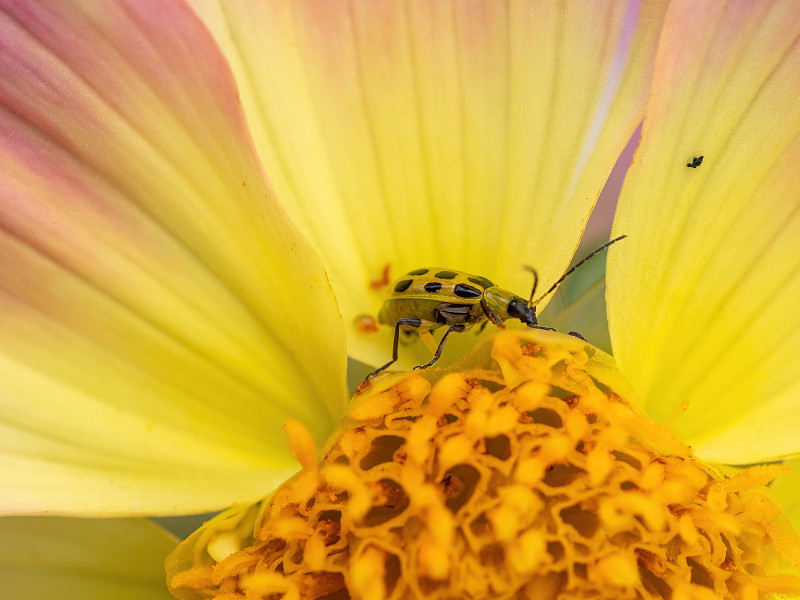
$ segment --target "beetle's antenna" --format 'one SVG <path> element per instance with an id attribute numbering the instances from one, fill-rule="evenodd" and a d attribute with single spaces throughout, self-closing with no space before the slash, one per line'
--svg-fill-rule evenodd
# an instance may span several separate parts
<path id="1" fill-rule="evenodd" d="M 534 303 L 533 304 L 533 299 L 536 289 L 538 285 L 538 274 L 536 270 L 532 267 L 528 265 L 524 265 L 524 268 L 530 271 L 533 275 L 534 280 L 530 296 L 528 303 L 527 302 L 528 307 L 532 307 Z"/>
<path id="2" fill-rule="evenodd" d="M 627 235 L 622 235 L 601 246 L 586 256 L 566 272 L 543 294 L 532 304 L 536 305 L 544 298 L 556 289 L 560 283 L 564 281 L 567 277 L 589 260 L 613 244 L 627 237 Z"/>

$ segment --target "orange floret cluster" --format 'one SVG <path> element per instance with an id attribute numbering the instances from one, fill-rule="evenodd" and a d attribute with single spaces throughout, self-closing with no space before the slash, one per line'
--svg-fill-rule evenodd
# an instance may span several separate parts
<path id="1" fill-rule="evenodd" d="M 767 593 L 798 591 L 797 579 L 773 573 L 780 561 L 797 562 L 798 545 L 793 532 L 761 489 L 781 467 L 750 467 L 729 478 L 700 462 L 664 428 L 642 416 L 603 380 L 608 368 L 590 358 L 592 348 L 575 343 L 531 343 L 506 333 L 497 337 L 484 366 L 463 371 L 386 376 L 356 395 L 349 415 L 317 465 L 310 436 L 293 424 L 289 433 L 305 471 L 282 486 L 262 507 L 253 531 L 241 548 L 220 561 L 176 573 L 171 587 L 178 596 L 227 600 L 276 599 L 562 599 L 756 599 Z"/>

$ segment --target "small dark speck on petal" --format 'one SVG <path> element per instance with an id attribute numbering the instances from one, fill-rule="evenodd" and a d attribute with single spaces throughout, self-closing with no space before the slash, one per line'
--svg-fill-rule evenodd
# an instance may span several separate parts
<path id="1" fill-rule="evenodd" d="M 695 168 L 699 167 L 702 163 L 704 158 L 702 155 L 698 157 L 693 157 L 691 162 L 686 165 L 687 167 L 691 168 Z"/>

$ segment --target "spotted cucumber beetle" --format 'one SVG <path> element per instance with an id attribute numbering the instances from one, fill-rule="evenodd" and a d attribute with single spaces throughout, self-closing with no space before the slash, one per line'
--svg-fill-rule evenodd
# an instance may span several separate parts
<path id="1" fill-rule="evenodd" d="M 489 322 L 502 328 L 507 319 L 518 319 L 532 328 L 548 329 L 538 325 L 536 305 L 557 288 L 562 281 L 591 258 L 627 236 L 622 235 L 596 249 L 563 274 L 547 291 L 534 301 L 538 278 L 536 271 L 529 267 L 534 276 L 534 283 L 528 300 L 497 286 L 487 278 L 445 268 L 422 268 L 411 271 L 394 283 L 378 315 L 379 323 L 394 327 L 392 359 L 368 375 L 370 379 L 397 361 L 399 337 L 401 331 L 427 332 L 444 326 L 448 327 L 438 345 L 433 357 L 428 363 L 414 367 L 419 370 L 430 367 L 439 360 L 445 343 L 450 333 L 465 332 L 478 323 L 482 328 Z"/>

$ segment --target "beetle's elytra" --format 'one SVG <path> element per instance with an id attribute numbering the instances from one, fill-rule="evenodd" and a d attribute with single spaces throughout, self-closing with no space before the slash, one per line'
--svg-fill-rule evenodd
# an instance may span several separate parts
<path id="1" fill-rule="evenodd" d="M 534 275 L 534 285 L 528 300 L 497 286 L 487 278 L 445 268 L 423 268 L 412 270 L 394 283 L 378 315 L 379 323 L 395 327 L 391 360 L 371 373 L 368 379 L 383 371 L 397 360 L 400 331 L 430 331 L 444 326 L 448 326 L 430 362 L 414 368 L 426 368 L 432 366 L 440 357 L 446 340 L 450 333 L 467 331 L 478 323 L 484 325 L 490 321 L 500 328 L 507 319 L 518 319 L 530 327 L 539 328 L 536 312 L 536 305 L 554 290 L 569 275 L 591 258 L 614 243 L 627 236 L 623 235 L 605 244 L 588 255 L 565 273 L 551 288 L 535 301 L 533 300 L 538 280 L 536 271 L 531 269 Z"/>
<path id="2" fill-rule="evenodd" d="M 397 360 L 400 330 L 424 332 L 448 326 L 431 361 L 416 368 L 426 368 L 433 365 L 439 358 L 448 335 L 453 332 L 463 332 L 478 324 L 490 321 L 501 328 L 504 321 L 510 318 L 516 318 L 532 327 L 538 327 L 535 306 L 528 301 L 496 285 L 486 278 L 444 268 L 422 268 L 409 272 L 391 286 L 389 295 L 379 313 L 378 319 L 381 324 L 395 326 L 392 360 L 369 375 L 371 377 L 387 368 Z"/>

